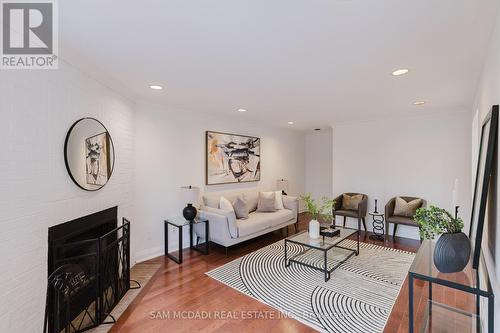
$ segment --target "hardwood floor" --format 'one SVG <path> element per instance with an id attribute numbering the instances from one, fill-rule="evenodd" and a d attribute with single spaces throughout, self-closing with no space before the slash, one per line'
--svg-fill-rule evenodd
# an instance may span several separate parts
<path id="1" fill-rule="evenodd" d="M 160 269 L 123 314 L 109 332 L 132 332 L 245 332 L 315 332 L 310 327 L 290 318 L 284 318 L 279 312 L 208 277 L 204 273 L 237 258 L 283 238 L 284 229 L 263 236 L 231 248 L 227 257 L 223 248 L 216 245 L 211 246 L 210 254 L 206 256 L 193 251 L 185 250 L 183 264 L 179 265 L 164 256 L 150 260 L 161 264 Z M 406 279 L 392 311 L 384 332 L 389 333 L 397 333 L 408 332 L 408 284 Z M 434 299 L 448 305 L 456 306 L 469 311 L 472 303 L 466 295 L 436 285 L 433 290 Z M 421 282 L 415 282 L 415 295 L 416 321 L 423 317 L 427 293 L 426 285 Z M 409 251 L 417 251 L 420 241 L 396 237 L 394 241 L 387 242 L 386 246 Z M 307 229 L 307 216 L 301 214 L 299 221 L 299 230 Z M 382 245 L 382 242 L 373 241 L 368 238 L 369 234 L 363 232 L 361 238 L 363 242 Z M 460 326 L 454 332 L 460 332 Z M 416 326 L 416 333 L 421 329 Z M 294 227 L 289 227 L 291 233 Z M 185 318 L 175 317 L 181 315 Z M 196 315 L 200 317 L 191 318 Z"/>

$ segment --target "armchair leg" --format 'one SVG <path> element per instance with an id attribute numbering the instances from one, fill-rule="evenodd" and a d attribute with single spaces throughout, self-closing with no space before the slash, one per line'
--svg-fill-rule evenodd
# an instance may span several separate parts
<path id="1" fill-rule="evenodd" d="M 362 217 L 362 220 L 365 232 L 367 231 L 365 217 Z"/>
<path id="2" fill-rule="evenodd" d="M 398 225 L 399 224 L 394 224 L 393 239 L 395 238 L 396 232 Z"/>
<path id="3" fill-rule="evenodd" d="M 346 216 L 344 216 L 343 219 L 343 226 L 345 229 L 346 223 Z"/>

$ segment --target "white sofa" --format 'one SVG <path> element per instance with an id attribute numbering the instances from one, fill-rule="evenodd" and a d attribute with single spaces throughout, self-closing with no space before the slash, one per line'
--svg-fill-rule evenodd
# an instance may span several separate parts
<path id="1" fill-rule="evenodd" d="M 211 241 L 227 248 L 233 245 L 290 225 L 297 223 L 299 202 L 297 197 L 283 195 L 283 203 L 284 209 L 278 210 L 274 212 L 259 212 L 255 211 L 257 207 L 259 192 L 258 190 L 242 190 L 238 191 L 231 191 L 212 193 L 205 193 L 202 198 L 203 203 L 200 209 L 200 217 L 208 219 L 210 231 L 209 233 Z M 233 214 L 230 211 L 219 209 L 220 196 L 223 196 L 232 203 L 237 196 L 241 196 L 248 204 L 250 213 L 248 219 L 235 219 Z"/>

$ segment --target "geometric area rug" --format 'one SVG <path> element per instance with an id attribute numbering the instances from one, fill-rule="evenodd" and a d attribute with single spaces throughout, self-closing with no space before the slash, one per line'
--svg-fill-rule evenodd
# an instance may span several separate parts
<path id="1" fill-rule="evenodd" d="M 353 256 L 331 273 L 330 281 L 324 282 L 323 272 L 292 262 L 288 268 L 284 265 L 284 241 L 281 240 L 235 260 L 206 273 L 210 277 L 278 310 L 287 316 L 291 317 L 321 332 L 368 332 L 373 333 L 382 332 L 414 257 L 414 253 L 360 242 L 360 255 Z M 329 264 L 341 261 L 349 252 L 336 247 L 328 252 Z M 306 260 L 313 266 L 322 265 L 322 252 L 314 250 L 305 252 Z M 288 243 L 289 257 L 307 250 L 298 244 Z M 345 247 L 355 248 L 356 241 L 347 239 L 340 244 Z"/>

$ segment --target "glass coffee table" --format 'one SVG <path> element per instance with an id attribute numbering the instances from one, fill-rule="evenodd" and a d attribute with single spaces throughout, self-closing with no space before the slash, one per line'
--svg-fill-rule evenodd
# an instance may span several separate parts
<path id="1" fill-rule="evenodd" d="M 285 266 L 288 267 L 293 263 L 302 265 L 322 271 L 326 282 L 330 279 L 331 272 L 333 271 L 354 255 L 358 256 L 359 252 L 360 233 L 358 229 L 345 228 L 341 227 L 337 227 L 340 231 L 340 235 L 332 237 L 322 236 L 316 239 L 310 238 L 307 231 L 302 232 L 285 239 L 285 247 L 284 252 Z M 346 239 L 357 233 L 356 249 L 339 245 Z M 290 243 L 301 245 L 304 249 L 288 258 Z M 340 257 L 333 260 L 329 258 L 329 252 L 331 258 L 335 249 L 341 249 L 343 253 L 335 253 L 335 256 Z"/>

